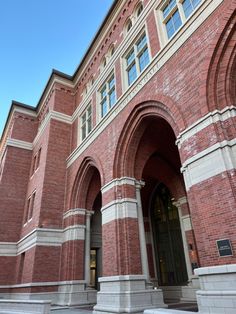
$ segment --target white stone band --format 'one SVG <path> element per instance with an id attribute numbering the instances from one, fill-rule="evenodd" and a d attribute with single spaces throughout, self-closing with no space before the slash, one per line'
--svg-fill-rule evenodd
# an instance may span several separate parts
<path id="1" fill-rule="evenodd" d="M 187 190 L 188 190 L 194 185 L 217 175 L 226 171 L 236 169 L 236 139 L 229 141 L 225 141 L 216 144 L 188 159 L 182 166 L 181 170 L 184 176 L 185 185 Z"/>
<path id="2" fill-rule="evenodd" d="M 33 147 L 32 143 L 24 141 L 11 138 L 9 138 L 8 140 L 7 138 L 6 145 L 9 146 L 15 147 L 28 150 L 32 150 L 33 148 Z"/>
<path id="3" fill-rule="evenodd" d="M 85 215 L 86 213 L 86 209 L 78 208 L 74 208 L 76 209 L 71 209 L 64 213 L 63 215 L 63 219 L 65 219 L 71 216 L 81 215 Z"/>
<path id="4" fill-rule="evenodd" d="M 15 256 L 20 254 L 30 249 L 35 246 L 60 246 L 64 243 L 71 240 L 85 240 L 85 225 L 74 225 L 68 227 L 64 229 L 55 229 L 37 228 L 24 237 L 18 242 L 0 242 L 0 256 Z"/>
<path id="5" fill-rule="evenodd" d="M 134 178 L 128 177 L 123 177 L 115 179 L 104 185 L 101 189 L 102 193 L 104 193 L 113 188 L 119 186 L 124 185 L 128 185 L 135 186 L 135 184 L 136 180 Z"/>
<path id="6" fill-rule="evenodd" d="M 102 223 L 103 225 L 107 223 L 118 219 L 129 218 L 138 218 L 137 209 L 137 199 L 125 198 L 124 199 L 116 200 L 106 205 L 101 209 L 102 215 Z"/>
<path id="7" fill-rule="evenodd" d="M 185 141 L 195 135 L 202 130 L 207 127 L 214 123 L 216 123 L 219 121 L 226 121 L 226 120 L 231 118 L 236 117 L 236 107 L 234 106 L 229 106 L 231 107 L 226 107 L 222 110 L 221 111 L 217 110 L 210 112 L 202 118 L 197 121 L 189 127 L 182 132 L 181 132 L 177 138 L 176 143 L 176 145 L 177 143 L 179 150 L 184 141 Z"/>

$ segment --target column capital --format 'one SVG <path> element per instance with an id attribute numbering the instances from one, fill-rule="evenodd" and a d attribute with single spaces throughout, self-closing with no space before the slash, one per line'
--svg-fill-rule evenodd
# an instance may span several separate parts
<path id="1" fill-rule="evenodd" d="M 136 179 L 135 184 L 136 189 L 140 189 L 145 186 L 145 181 L 143 180 L 137 180 Z"/>
<path id="2" fill-rule="evenodd" d="M 92 216 L 94 213 L 94 211 L 92 210 L 86 210 L 85 212 L 86 216 Z"/>

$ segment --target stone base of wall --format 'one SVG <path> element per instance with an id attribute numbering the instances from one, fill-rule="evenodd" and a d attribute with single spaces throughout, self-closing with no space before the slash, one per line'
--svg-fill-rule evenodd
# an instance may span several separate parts
<path id="1" fill-rule="evenodd" d="M 10 292 L 7 293 L 0 293 L 0 299 L 21 300 L 50 300 L 53 305 L 67 306 L 82 305 L 92 304 L 96 304 L 97 298 L 97 290 L 86 287 L 85 282 L 81 280 L 82 281 L 72 281 L 53 283 L 42 283 L 42 287 L 39 283 L 16 285 L 9 287 L 9 286 L 5 288 Z M 55 291 L 51 292 L 20 292 L 20 289 L 24 288 L 26 289 L 32 288 L 41 290 L 47 286 L 55 286 Z M 19 293 L 15 292 L 11 294 L 11 288 L 15 291 L 19 288 Z M 4 290 L 4 286 L 0 287 Z"/>
<path id="2" fill-rule="evenodd" d="M 125 276 L 121 276 L 105 277 L 99 278 L 100 284 L 100 290 L 97 295 L 97 304 L 94 308 L 93 314 L 114 313 L 143 313 L 143 310 L 147 308 L 162 307 L 166 307 L 163 300 L 163 294 L 161 289 L 156 289 L 150 288 L 150 285 L 146 285 L 146 281 L 144 276 L 138 275 L 129 275 Z"/>
<path id="3" fill-rule="evenodd" d="M 49 314 L 50 312 L 51 301 L 46 301 L 26 300 L 0 300 L 0 313 L 5 314 L 9 313 L 10 314 L 14 313 L 15 314 L 25 314 L 29 313 L 34 314 Z"/>
<path id="4" fill-rule="evenodd" d="M 200 268 L 195 270 L 195 274 L 199 276 L 200 288 L 201 290 L 197 291 L 197 301 L 199 310 L 199 314 L 236 314 L 236 264 L 232 265 L 225 265 L 221 266 L 209 267 Z M 170 310 L 157 309 L 148 310 L 150 309 L 144 310 L 144 314 L 190 314 L 193 312 L 179 311 L 170 309 Z"/>
<path id="5" fill-rule="evenodd" d="M 200 314 L 201 313 L 213 313 L 236 314 L 236 263 L 231 265 L 227 265 L 211 267 L 207 267 L 196 269 L 195 273 L 199 276 L 201 290 L 197 292 L 197 301 Z"/>

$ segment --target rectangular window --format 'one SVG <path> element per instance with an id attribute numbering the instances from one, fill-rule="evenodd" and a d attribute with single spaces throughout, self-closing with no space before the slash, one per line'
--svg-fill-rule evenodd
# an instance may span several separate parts
<path id="1" fill-rule="evenodd" d="M 25 214 L 24 219 L 24 223 L 28 223 L 26 222 L 31 219 L 33 215 L 34 206 L 36 193 L 35 191 L 28 199 L 27 202 Z"/>
<path id="2" fill-rule="evenodd" d="M 114 74 L 112 74 L 106 82 L 105 82 L 100 90 L 100 99 L 101 113 L 101 117 L 104 117 L 111 108 L 115 105 L 116 101 L 115 81 L 115 79 Z"/>
<path id="3" fill-rule="evenodd" d="M 126 68 L 128 83 L 128 85 L 131 85 L 142 71 L 146 68 L 150 61 L 146 34 L 144 33 L 136 42 L 132 48 L 131 48 L 126 57 Z"/>
<path id="4" fill-rule="evenodd" d="M 160 11 L 163 18 L 163 23 L 165 27 L 167 36 L 168 40 L 169 39 L 175 34 L 186 20 L 199 5 L 202 1 L 203 0 L 166 0 L 165 2 L 164 0 Z"/>
<path id="5" fill-rule="evenodd" d="M 83 141 L 88 135 L 91 132 L 92 128 L 92 109 L 90 104 L 82 115 L 81 118 L 81 137 Z"/>
<path id="6" fill-rule="evenodd" d="M 182 2 L 184 13 L 185 13 L 185 17 L 188 18 L 191 14 L 201 2 L 201 0 L 185 0 Z"/>
<path id="7" fill-rule="evenodd" d="M 176 0 L 171 0 L 167 1 L 165 6 L 162 11 L 163 13 L 164 23 L 166 27 L 167 35 L 168 39 L 169 39 L 175 34 L 182 24 L 182 21 L 180 15 L 178 6 Z"/>

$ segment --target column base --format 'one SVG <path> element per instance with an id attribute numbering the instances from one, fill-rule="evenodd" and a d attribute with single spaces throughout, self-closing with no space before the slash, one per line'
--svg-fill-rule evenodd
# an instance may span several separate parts
<path id="1" fill-rule="evenodd" d="M 59 299 L 58 297 L 57 305 L 61 305 L 72 306 L 79 305 L 94 304 L 96 303 L 97 295 L 97 290 L 90 288 L 85 286 L 85 284 L 77 284 L 74 283 L 66 285 L 60 286 L 58 290 L 59 294 Z"/>
<path id="2" fill-rule="evenodd" d="M 201 313 L 221 313 L 232 314 L 236 313 L 236 263 L 231 265 L 226 265 L 211 267 L 207 267 L 196 269 L 195 272 L 199 277 L 200 284 L 201 290 L 197 292 L 197 301 L 200 314 Z"/>
<path id="3" fill-rule="evenodd" d="M 150 289 L 146 284 L 145 276 L 139 275 L 125 275 L 123 276 L 119 276 L 105 277 L 99 278 L 100 286 L 100 290 L 97 295 L 97 303 L 94 307 L 93 314 L 121 313 L 143 313 L 144 309 L 157 307 L 162 308 L 166 307 L 163 300 L 163 295 L 161 289 Z"/>

